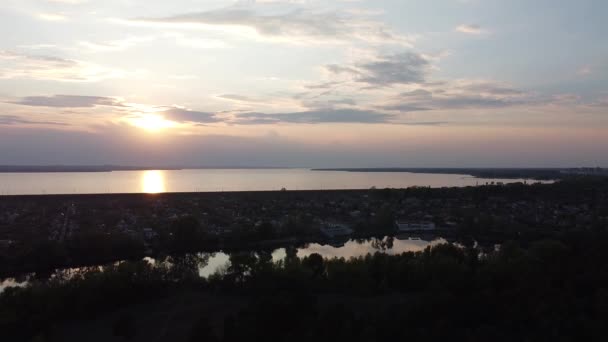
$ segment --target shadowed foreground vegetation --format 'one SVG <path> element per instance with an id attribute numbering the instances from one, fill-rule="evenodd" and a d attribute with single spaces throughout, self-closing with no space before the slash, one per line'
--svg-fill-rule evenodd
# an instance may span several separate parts
<path id="1" fill-rule="evenodd" d="M 240 340 L 295 341 L 325 340 L 380 341 L 390 339 L 437 341 L 448 339 L 475 341 L 605 340 L 608 336 L 608 269 L 604 264 L 608 257 L 608 235 L 596 231 L 525 244 L 507 242 L 496 252 L 483 253 L 472 247 L 441 245 L 417 253 L 411 252 L 393 256 L 378 253 L 363 258 L 323 260 L 317 253 L 300 260 L 290 248 L 284 261 L 273 263 L 269 252 L 231 254 L 231 266 L 208 279 L 198 278 L 198 267 L 207 261 L 195 255 L 169 258 L 153 265 L 145 261 L 122 263 L 101 268 L 83 269 L 76 274 L 57 276 L 46 282 L 32 283 L 28 288 L 9 288 L 0 295 L 0 332 L 11 340 L 61 341 L 68 340 L 131 340 L 236 341 Z"/>

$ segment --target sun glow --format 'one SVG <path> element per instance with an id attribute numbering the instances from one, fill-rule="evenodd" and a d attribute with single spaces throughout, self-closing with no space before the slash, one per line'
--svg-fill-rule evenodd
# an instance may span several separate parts
<path id="1" fill-rule="evenodd" d="M 176 125 L 174 122 L 167 120 L 162 116 L 158 114 L 144 114 L 139 117 L 132 119 L 131 122 L 134 126 L 138 127 L 150 132 L 158 132 L 165 129 L 173 127 Z"/>
<path id="2" fill-rule="evenodd" d="M 154 170 L 147 170 L 149 171 L 144 171 L 142 179 L 142 192 L 151 194 L 167 192 L 166 191 L 164 180 L 164 175 L 162 171 Z"/>

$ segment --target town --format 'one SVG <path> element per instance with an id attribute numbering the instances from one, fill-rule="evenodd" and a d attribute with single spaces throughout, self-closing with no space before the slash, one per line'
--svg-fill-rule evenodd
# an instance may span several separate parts
<path id="1" fill-rule="evenodd" d="M 252 249 L 316 241 L 333 242 L 351 238 L 418 233 L 432 233 L 440 236 L 473 237 L 477 240 L 519 238 L 545 236 L 559 232 L 606 227 L 608 223 L 608 183 L 604 178 L 561 181 L 552 184 L 524 184 L 494 185 L 460 188 L 438 188 L 416 187 L 405 189 L 374 189 L 362 190 L 187 193 L 88 195 L 10 196 L 0 197 L 0 269 L 4 275 L 74 265 L 87 264 L 169 253 L 246 248 Z"/>

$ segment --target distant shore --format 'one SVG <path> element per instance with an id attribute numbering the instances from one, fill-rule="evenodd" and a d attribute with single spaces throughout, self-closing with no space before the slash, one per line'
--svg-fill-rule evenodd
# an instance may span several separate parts
<path id="1" fill-rule="evenodd" d="M 132 166 L 110 165 L 0 165 L 0 173 L 42 173 L 95 172 L 131 171 L 164 170 L 175 170 L 198 169 L 283 169 L 283 167 L 251 167 L 229 166 L 207 167 L 178 167 L 156 166 Z"/>
<path id="2" fill-rule="evenodd" d="M 478 178 L 495 179 L 521 179 L 544 180 L 553 180 L 562 179 L 569 175 L 569 171 L 580 169 L 556 168 L 318 168 L 311 171 L 331 171 L 354 172 L 399 172 L 416 173 L 439 174 L 463 174 Z"/>
<path id="3" fill-rule="evenodd" d="M 162 170 L 179 170 L 182 168 L 161 167 L 157 168 L 153 167 L 129 166 L 103 165 L 80 165 L 76 166 L 64 165 L 44 165 L 40 166 L 34 165 L 26 165 L 4 166 L 0 165 L 0 173 L 50 173 L 73 172 L 101 172 L 124 171 Z"/>

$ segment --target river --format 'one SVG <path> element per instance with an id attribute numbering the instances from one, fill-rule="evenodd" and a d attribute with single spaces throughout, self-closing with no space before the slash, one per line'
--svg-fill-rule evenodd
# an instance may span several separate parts
<path id="1" fill-rule="evenodd" d="M 53 194 L 127 193 L 199 192 L 224 191 L 257 191 L 286 189 L 291 190 L 367 189 L 372 187 L 383 188 L 404 188 L 414 186 L 447 187 L 456 187 L 480 185 L 493 182 L 511 183 L 525 181 L 521 179 L 490 179 L 476 178 L 468 175 L 395 172 L 357 172 L 335 171 L 314 171 L 307 169 L 185 169 L 183 170 L 156 170 L 134 171 L 30 173 L 0 173 L 0 195 Z"/>

